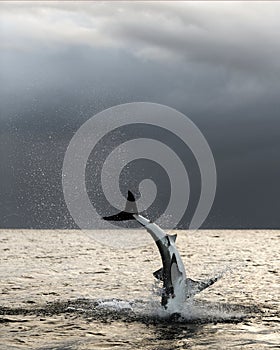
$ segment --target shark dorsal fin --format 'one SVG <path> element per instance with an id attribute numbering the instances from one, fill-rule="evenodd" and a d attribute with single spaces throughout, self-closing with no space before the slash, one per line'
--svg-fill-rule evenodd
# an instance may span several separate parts
<path id="1" fill-rule="evenodd" d="M 169 239 L 174 243 L 176 242 L 177 234 L 173 234 L 175 235 L 168 235 Z"/>

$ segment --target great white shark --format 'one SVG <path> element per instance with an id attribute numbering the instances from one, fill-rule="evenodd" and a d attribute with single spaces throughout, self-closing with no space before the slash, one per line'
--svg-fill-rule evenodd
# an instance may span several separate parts
<path id="1" fill-rule="evenodd" d="M 157 225 L 138 213 L 134 195 L 129 190 L 128 192 L 126 205 L 124 210 L 112 216 L 103 217 L 104 220 L 111 221 L 116 221 L 135 220 L 149 232 L 158 247 L 161 257 L 163 266 L 158 270 L 153 273 L 154 277 L 163 282 L 163 285 L 161 299 L 161 304 L 170 314 L 180 314 L 184 303 L 187 299 L 207 288 L 216 282 L 221 276 L 216 276 L 205 281 L 195 281 L 186 277 L 186 273 L 184 265 L 175 243 L 176 241 L 177 235 L 171 235 L 167 234 Z"/>

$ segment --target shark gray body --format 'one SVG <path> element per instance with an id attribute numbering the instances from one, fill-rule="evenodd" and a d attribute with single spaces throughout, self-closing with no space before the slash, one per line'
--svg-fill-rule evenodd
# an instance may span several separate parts
<path id="1" fill-rule="evenodd" d="M 153 276 L 163 282 L 162 297 L 161 303 L 163 307 L 173 312 L 177 312 L 176 308 L 184 303 L 186 298 L 186 274 L 184 265 L 175 244 L 177 235 L 167 235 L 159 226 L 138 214 L 133 214 L 133 217 L 149 232 L 156 244 L 160 253 L 162 261 L 162 267 L 158 270 L 154 272 Z"/>
<path id="2" fill-rule="evenodd" d="M 125 210 L 115 215 L 103 217 L 104 220 L 111 221 L 135 220 L 149 232 L 156 244 L 160 253 L 163 267 L 153 273 L 154 277 L 162 281 L 163 285 L 161 299 L 161 305 L 169 312 L 173 314 L 180 314 L 181 309 L 186 299 L 193 296 L 211 285 L 217 281 L 220 277 L 215 277 L 206 281 L 194 281 L 191 279 L 186 277 L 186 273 L 184 265 L 175 243 L 176 241 L 177 235 L 168 235 L 157 225 L 138 213 L 134 196 L 129 190 Z"/>

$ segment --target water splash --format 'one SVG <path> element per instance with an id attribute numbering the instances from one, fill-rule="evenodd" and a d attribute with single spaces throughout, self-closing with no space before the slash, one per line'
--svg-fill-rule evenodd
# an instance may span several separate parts
<path id="1" fill-rule="evenodd" d="M 94 314 L 96 310 L 106 313 L 109 316 L 120 318 L 124 318 L 123 321 L 132 321 L 130 320 L 148 322 L 175 321 L 181 323 L 202 323 L 240 321 L 248 314 L 243 307 L 235 305 L 213 303 L 198 301 L 191 298 L 185 302 L 180 311 L 180 316 L 178 315 L 171 314 L 161 306 L 159 302 L 140 300 L 142 299 L 128 301 L 119 299 L 100 299 L 95 301 L 95 305 L 88 305 L 84 304 L 84 311 Z"/>

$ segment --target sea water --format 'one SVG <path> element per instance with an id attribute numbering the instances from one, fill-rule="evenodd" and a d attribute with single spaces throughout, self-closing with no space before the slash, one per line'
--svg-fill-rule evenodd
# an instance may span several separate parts
<path id="1" fill-rule="evenodd" d="M 280 231 L 245 231 L 239 230 L 199 231 L 195 232 L 179 231 L 176 244 L 180 252 L 186 268 L 187 276 L 193 279 L 206 279 L 222 273 L 223 278 L 207 289 L 184 303 L 180 317 L 170 318 L 160 304 L 160 285 L 151 274 L 161 266 L 161 260 L 155 244 L 151 241 L 136 248 L 129 248 L 129 241 L 135 232 L 127 235 L 128 245 L 122 248 L 102 244 L 80 231 L 69 231 L 1 230 L 0 235 L 0 280 L 1 290 L 0 313 L 0 349 L 125 349 L 165 350 L 170 349 L 278 349 L 280 344 L 279 325 L 279 273 L 280 257 L 279 253 Z M 143 230 L 135 233 L 140 242 L 146 242 L 147 233 Z M 115 237 L 119 234 L 117 230 L 106 233 Z M 103 232 L 95 232 L 95 236 Z"/>

